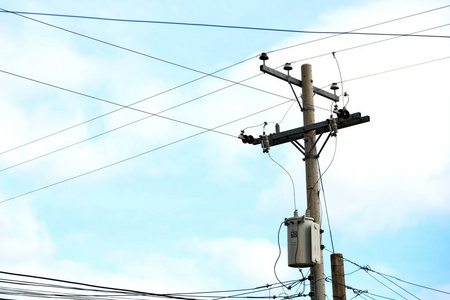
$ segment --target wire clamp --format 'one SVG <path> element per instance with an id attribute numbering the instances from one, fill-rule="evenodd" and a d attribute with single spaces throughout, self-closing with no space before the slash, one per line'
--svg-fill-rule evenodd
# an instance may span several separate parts
<path id="1" fill-rule="evenodd" d="M 268 136 L 264 134 L 262 135 L 260 135 L 261 141 L 261 145 L 263 149 L 263 153 L 268 153 L 270 149 L 270 142 Z"/>

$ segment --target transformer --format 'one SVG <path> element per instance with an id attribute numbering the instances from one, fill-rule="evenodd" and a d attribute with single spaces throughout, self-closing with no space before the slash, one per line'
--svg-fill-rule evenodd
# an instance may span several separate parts
<path id="1" fill-rule="evenodd" d="M 314 266 L 316 264 L 321 263 L 321 258 L 320 225 L 314 222 L 314 218 L 303 216 L 299 217 L 297 211 L 294 212 L 294 217 L 285 219 L 285 224 L 287 228 L 288 262 L 288 266 L 298 268 Z"/>

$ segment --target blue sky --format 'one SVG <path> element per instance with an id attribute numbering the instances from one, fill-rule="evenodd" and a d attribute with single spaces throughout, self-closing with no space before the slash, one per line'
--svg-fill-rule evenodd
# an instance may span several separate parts
<path id="1" fill-rule="evenodd" d="M 2 90 L 0 105 L 0 169 L 0 270 L 153 291 L 181 291 L 247 288 L 277 281 L 272 270 L 278 254 L 277 234 L 280 223 L 294 212 L 294 195 L 290 177 L 257 146 L 244 145 L 237 137 L 242 129 L 258 137 L 263 131 L 262 122 L 269 122 L 265 132 L 272 133 L 276 122 L 285 130 L 302 126 L 303 120 L 290 87 L 286 83 L 259 72 L 259 53 L 269 52 L 268 66 L 275 68 L 292 61 L 291 75 L 300 79 L 300 65 L 311 63 L 315 86 L 328 89 L 332 82 L 341 82 L 337 62 L 341 71 L 344 91 L 349 94 L 348 110 L 371 116 L 371 122 L 342 130 L 327 143 L 320 158 L 325 193 L 335 250 L 356 263 L 401 279 L 450 292 L 449 252 L 450 248 L 450 135 L 448 126 L 450 67 L 448 38 L 344 35 L 322 39 L 330 35 L 123 22 L 27 15 L 32 18 L 135 51 L 127 51 L 16 15 L 0 13 L 0 79 Z M 124 3 L 104 1 L 0 1 L 4 10 L 132 19 L 318 31 L 348 31 L 445 6 L 447 1 L 390 1 L 276 1 L 136 1 Z M 450 8 L 445 8 L 365 29 L 360 32 L 449 35 Z M 269 154 L 290 173 L 295 184 L 295 203 L 301 215 L 306 207 L 303 156 L 290 144 L 273 147 Z M 125 109 L 23 147 L 16 147 L 121 107 L 15 76 L 11 73 L 123 105 L 146 99 L 133 107 L 141 111 Z M 361 270 L 346 277 L 347 285 L 395 299 L 402 299 Z M 281 231 L 282 256 L 276 271 L 282 280 L 301 278 L 298 270 L 286 267 L 285 228 Z M 315 96 L 317 123 L 330 117 L 330 100 Z M 421 299 L 445 299 L 447 295 L 407 285 L 406 289 Z M 328 250 L 332 249 L 327 222 L 323 214 L 323 242 Z M 107 131 L 111 132 L 52 154 L 44 155 Z M 325 273 L 330 276 L 329 252 L 324 251 Z M 214 77 L 198 78 L 226 67 Z M 358 268 L 346 262 L 346 273 Z M 407 300 L 413 297 L 396 288 Z M 161 113 L 164 119 L 144 113 Z M 327 283 L 327 293 L 331 299 L 331 285 Z M 46 186 L 50 187 L 15 198 Z"/>

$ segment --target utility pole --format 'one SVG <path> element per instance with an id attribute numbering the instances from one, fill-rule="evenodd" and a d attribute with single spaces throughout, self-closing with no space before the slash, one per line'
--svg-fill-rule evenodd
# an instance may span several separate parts
<path id="1" fill-rule="evenodd" d="M 319 187 L 318 159 L 329 138 L 337 135 L 337 130 L 371 121 L 369 116 L 362 117 L 360 113 L 351 114 L 344 108 L 338 110 L 336 104 L 334 112 L 338 118 L 331 117 L 324 121 L 315 124 L 314 95 L 319 95 L 337 103 L 340 99 L 336 95 L 313 86 L 311 65 L 305 64 L 301 66 L 302 81 L 290 76 L 289 71 L 293 69 L 290 63 L 286 63 L 285 68 L 287 75 L 265 65 L 265 61 L 269 59 L 266 53 L 262 53 L 260 57 L 264 64 L 260 66 L 260 71 L 288 82 L 303 112 L 304 126 L 286 131 L 280 132 L 277 125 L 276 132 L 268 135 L 264 133 L 257 138 L 245 134 L 244 129 L 239 136 L 243 143 L 262 146 L 264 152 L 268 152 L 270 147 L 286 143 L 291 143 L 304 155 L 306 178 L 307 207 L 306 214 L 303 219 L 299 218 L 295 210 L 294 217 L 286 220 L 296 220 L 291 224 L 299 224 L 299 219 L 303 221 L 308 218 L 312 218 L 315 224 L 320 227 L 321 222 Z M 320 233 L 318 238 L 313 238 L 313 231 L 310 231 L 310 249 L 303 249 L 312 256 L 305 259 L 307 261 L 297 262 L 297 248 L 295 248 L 294 263 L 288 265 L 294 267 L 310 267 L 310 272 L 312 276 L 311 285 L 311 300 L 326 300 L 325 285 L 325 279 L 323 259 L 322 238 Z M 296 95 L 292 84 L 302 88 L 303 108 Z M 317 143 L 325 132 L 329 134 L 318 152 Z M 293 236 L 296 247 L 298 247 L 298 232 L 295 231 Z M 344 274 L 342 264 L 342 272 L 338 271 L 333 273 L 333 291 L 334 289 L 334 274 Z M 339 281 L 344 289 L 344 300 L 345 298 L 345 282 Z M 298 139 L 305 139 L 304 146 L 299 143 Z M 333 84 L 331 89 L 336 90 L 338 85 Z"/>
<path id="2" fill-rule="evenodd" d="M 306 132 L 304 137 L 305 145 L 305 164 L 306 180 L 307 202 L 307 211 L 309 210 L 311 216 L 317 224 L 321 225 L 320 201 L 319 194 L 319 180 L 318 171 L 316 141 L 316 130 L 311 130 Z M 303 112 L 304 126 L 315 124 L 315 116 L 314 107 L 312 70 L 311 65 L 307 64 L 301 65 L 302 85 Z M 319 263 L 316 264 L 310 269 L 313 276 L 311 287 L 313 295 L 315 300 L 325 300 L 325 281 L 324 276 L 323 253 L 324 252 L 320 251 L 321 258 Z M 321 239 L 320 235 L 320 245 L 322 245 Z"/>
<path id="3" fill-rule="evenodd" d="M 336 254 L 331 254 L 331 264 L 332 278 L 333 296 L 333 300 L 346 300 L 346 291 L 344 271 L 343 255 L 339 253 L 334 253 Z"/>

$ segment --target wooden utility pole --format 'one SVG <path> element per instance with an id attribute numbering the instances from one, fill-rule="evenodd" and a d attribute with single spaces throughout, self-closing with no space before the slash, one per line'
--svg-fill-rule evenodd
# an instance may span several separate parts
<path id="1" fill-rule="evenodd" d="M 344 272 L 343 255 L 339 253 L 331 254 L 331 266 L 332 278 L 333 296 L 333 300 L 346 300 L 346 294 L 345 279 Z"/>
<path id="2" fill-rule="evenodd" d="M 318 165 L 317 159 L 316 140 L 316 130 L 311 130 L 306 132 L 304 137 L 305 145 L 305 168 L 306 176 L 307 198 L 307 211 L 309 211 L 310 215 L 319 226 L 321 225 L 321 216 L 320 209 Z M 302 84 L 302 90 L 303 110 L 304 126 L 315 124 L 314 99 L 313 89 L 312 70 L 311 65 L 305 64 L 301 66 Z M 311 273 L 313 277 L 311 284 L 311 291 L 315 300 L 326 300 L 324 273 L 323 256 L 322 250 L 320 252 L 321 257 L 320 262 L 311 267 Z"/>
<path id="3" fill-rule="evenodd" d="M 284 68 L 288 74 L 282 73 L 265 65 L 265 61 L 269 59 L 266 53 L 262 53 L 260 57 L 264 64 L 259 67 L 261 71 L 282 80 L 288 82 L 291 87 L 303 113 L 304 121 L 304 126 L 281 132 L 277 129 L 275 133 L 267 135 L 264 133 L 257 138 L 250 135 L 245 135 L 244 129 L 239 136 L 243 143 L 262 146 L 264 152 L 268 152 L 270 147 L 287 143 L 294 145 L 304 156 L 306 177 L 307 199 L 307 204 L 306 215 L 303 217 L 313 218 L 315 224 L 320 227 L 321 219 L 319 189 L 318 158 L 328 140 L 332 136 L 336 136 L 337 130 L 348 127 L 364 123 L 370 121 L 370 117 L 366 116 L 362 117 L 360 113 L 336 113 L 338 118 L 330 118 L 321 122 L 315 123 L 314 100 L 313 98 L 314 94 L 321 96 L 337 103 L 339 101 L 339 97 L 324 90 L 313 86 L 311 65 L 305 64 L 301 66 L 302 80 L 297 79 L 289 75 L 289 70 L 293 70 L 291 64 L 287 62 Z M 311 267 L 310 271 L 313 276 L 311 283 L 311 298 L 314 300 L 326 300 L 322 244 L 322 240 L 321 236 L 313 240 L 313 235 L 311 230 L 311 249 L 309 250 L 312 256 L 310 262 L 305 263 L 305 267 Z M 302 96 L 303 108 L 296 95 L 292 85 L 294 85 L 302 88 Z M 317 141 L 328 132 L 328 136 L 318 152 L 316 148 Z M 297 141 L 300 139 L 305 139 L 304 146 Z M 341 272 L 336 274 L 343 274 L 343 267 Z M 345 282 L 343 282 L 342 287 L 345 287 Z M 298 254 L 295 254 L 295 262 Z M 294 263 L 295 267 L 299 266 Z"/>

